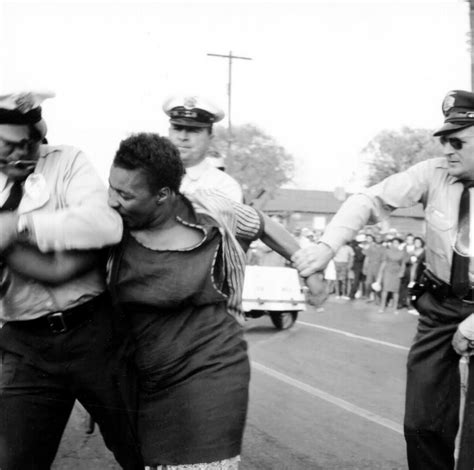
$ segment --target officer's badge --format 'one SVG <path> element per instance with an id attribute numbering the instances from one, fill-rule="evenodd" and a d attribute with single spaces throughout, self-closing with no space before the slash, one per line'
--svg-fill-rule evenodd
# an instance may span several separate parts
<path id="1" fill-rule="evenodd" d="M 448 93 L 444 99 L 442 105 L 442 110 L 445 117 L 454 106 L 455 102 L 455 93 L 457 93 L 453 91 L 453 92 Z"/>
<path id="2" fill-rule="evenodd" d="M 189 96 L 184 99 L 184 107 L 188 109 L 192 109 L 196 107 L 197 99 L 195 96 Z"/>
<path id="3" fill-rule="evenodd" d="M 37 209 L 45 205 L 50 200 L 50 193 L 44 176 L 40 173 L 31 173 L 25 181 L 24 186 L 24 194 L 17 212 L 21 214 L 27 213 Z"/>

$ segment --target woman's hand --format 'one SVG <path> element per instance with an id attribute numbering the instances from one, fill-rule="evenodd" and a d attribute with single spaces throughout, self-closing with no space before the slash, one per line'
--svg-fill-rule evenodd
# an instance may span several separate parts
<path id="1" fill-rule="evenodd" d="M 309 291 L 307 297 L 308 304 L 318 307 L 324 303 L 328 297 L 328 293 L 327 284 L 325 280 L 322 272 L 312 274 L 305 279 L 306 286 L 308 287 Z"/>

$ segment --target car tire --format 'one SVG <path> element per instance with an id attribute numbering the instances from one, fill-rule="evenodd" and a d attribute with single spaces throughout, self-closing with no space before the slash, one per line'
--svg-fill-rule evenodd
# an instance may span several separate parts
<path id="1" fill-rule="evenodd" d="M 273 324 L 278 330 L 283 330 L 291 328 L 294 324 L 298 316 L 298 311 L 289 311 L 287 312 L 270 312 L 270 317 Z"/>

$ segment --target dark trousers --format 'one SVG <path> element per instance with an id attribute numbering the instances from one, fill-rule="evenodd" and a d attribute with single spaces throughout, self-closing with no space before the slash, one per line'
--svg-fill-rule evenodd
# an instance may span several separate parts
<path id="1" fill-rule="evenodd" d="M 113 314 L 108 299 L 101 296 L 95 311 L 88 320 L 61 334 L 52 333 L 47 327 L 31 328 L 27 322 L 8 323 L 0 330 L 1 362 L 0 385 L 0 469 L 5 470 L 48 470 L 52 464 L 75 400 L 79 400 L 98 425 L 106 444 L 122 467 L 126 469 L 143 469 L 134 427 L 135 393 L 135 378 L 123 347 L 127 342 L 125 328 Z"/>
<path id="2" fill-rule="evenodd" d="M 454 466 L 454 455 L 455 439 L 459 425 L 460 386 L 459 363 L 460 357 L 451 346 L 451 341 L 459 323 L 474 311 L 474 305 L 465 303 L 453 297 L 439 299 L 429 292 L 425 292 L 415 304 L 420 314 L 416 337 L 409 353 L 407 367 L 407 384 L 405 418 L 404 426 L 409 470 L 452 470 Z M 459 464 L 458 470 L 474 469 L 474 457 L 472 448 L 474 413 L 474 360 L 470 368 L 470 379 Z"/>
<path id="3" fill-rule="evenodd" d="M 363 291 L 364 294 L 364 285 L 365 277 L 363 273 L 362 272 L 362 267 L 360 267 L 360 269 L 357 268 L 353 270 L 354 274 L 354 277 L 349 296 L 351 299 L 355 299 L 355 295 L 358 290 L 359 286 L 362 285 Z"/>
<path id="4" fill-rule="evenodd" d="M 398 304 L 396 307 L 399 308 L 409 307 L 410 306 L 409 301 L 409 291 L 408 287 L 410 279 L 406 274 L 400 279 L 399 295 Z"/>

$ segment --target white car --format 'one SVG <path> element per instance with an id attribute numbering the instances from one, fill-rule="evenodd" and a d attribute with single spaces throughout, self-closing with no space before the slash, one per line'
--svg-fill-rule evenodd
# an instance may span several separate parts
<path id="1" fill-rule="evenodd" d="M 245 279 L 243 293 L 243 308 L 246 316 L 250 318 L 255 318 L 265 315 L 269 315 L 274 326 L 279 329 L 286 329 L 291 327 L 295 322 L 300 311 L 305 310 L 306 306 L 305 287 L 302 286 L 298 273 L 295 269 L 288 267 L 276 267 L 247 265 L 245 272 Z"/>

